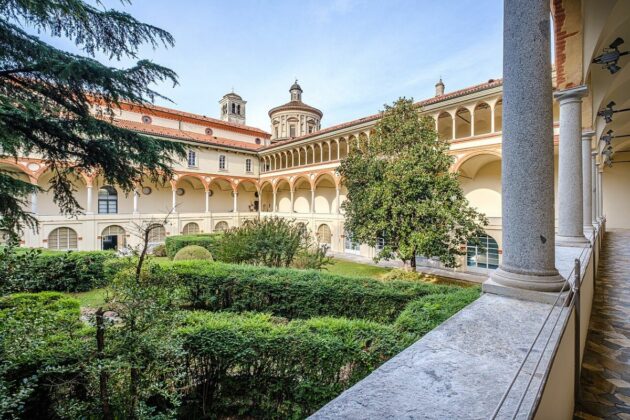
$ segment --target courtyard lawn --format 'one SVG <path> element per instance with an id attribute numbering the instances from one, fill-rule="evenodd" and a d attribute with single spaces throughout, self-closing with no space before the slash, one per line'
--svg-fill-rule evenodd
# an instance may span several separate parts
<path id="1" fill-rule="evenodd" d="M 107 295 L 108 289 L 106 288 L 98 288 L 85 292 L 67 293 L 67 295 L 72 297 L 76 299 L 80 302 L 80 306 L 83 307 L 97 308 L 105 304 L 105 299 Z"/>
<path id="2" fill-rule="evenodd" d="M 335 258 L 332 264 L 326 267 L 324 270 L 332 274 L 347 276 L 362 277 L 370 277 L 380 279 L 389 272 L 392 268 L 377 266 L 349 261 Z"/>

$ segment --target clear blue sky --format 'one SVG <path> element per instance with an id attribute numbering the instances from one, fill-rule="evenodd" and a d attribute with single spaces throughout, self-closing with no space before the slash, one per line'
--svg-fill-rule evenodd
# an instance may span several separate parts
<path id="1" fill-rule="evenodd" d="M 135 0 L 131 6 L 108 0 L 106 5 L 127 11 L 137 18 L 167 30 L 174 36 L 177 45 L 170 49 L 142 49 L 139 57 L 151 59 L 176 71 L 179 76 L 179 86 L 160 86 L 158 90 L 174 101 L 173 105 L 160 100 L 159 104 L 213 117 L 219 117 L 218 100 L 233 88 L 247 101 L 247 123 L 269 131 L 268 110 L 289 100 L 288 89 L 296 76 L 304 90 L 303 101 L 324 111 L 323 127 L 372 114 L 402 95 L 419 100 L 434 95 L 434 85 L 441 74 L 447 92 L 500 77 L 502 57 L 502 0 L 245 0 L 241 1 L 209 0 Z M 62 49 L 77 51 L 68 41 L 45 38 Z"/>

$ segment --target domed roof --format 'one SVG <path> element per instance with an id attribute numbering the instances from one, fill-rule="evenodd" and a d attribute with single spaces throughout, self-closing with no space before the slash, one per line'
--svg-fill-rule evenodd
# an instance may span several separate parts
<path id="1" fill-rule="evenodd" d="M 297 78 L 292 86 L 291 86 L 289 91 L 295 90 L 299 90 L 299 91 L 303 92 L 302 88 L 301 87 L 298 83 Z"/>
<path id="2" fill-rule="evenodd" d="M 272 108 L 268 113 L 271 118 L 274 113 L 279 111 L 290 110 L 297 110 L 311 112 L 317 114 L 321 118 L 323 115 L 322 111 L 314 107 L 308 105 L 300 101 L 291 101 L 285 104 Z"/>
<path id="3" fill-rule="evenodd" d="M 228 97 L 240 100 L 242 100 L 242 98 L 241 96 L 237 94 L 232 91 L 233 92 L 228 93 L 223 96 L 224 98 Z"/>

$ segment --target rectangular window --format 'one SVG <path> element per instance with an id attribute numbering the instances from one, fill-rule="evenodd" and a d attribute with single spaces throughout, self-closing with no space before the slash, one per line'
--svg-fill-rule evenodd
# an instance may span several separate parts
<path id="1" fill-rule="evenodd" d="M 290 137 L 295 137 L 296 133 L 296 127 L 293 125 L 291 125 L 290 128 Z"/>
<path id="2" fill-rule="evenodd" d="M 246 172 L 252 172 L 252 160 L 250 159 L 246 159 Z"/>
<path id="3" fill-rule="evenodd" d="M 188 152 L 188 167 L 197 167 L 196 151 L 190 150 Z"/>
<path id="4" fill-rule="evenodd" d="M 226 156 L 224 155 L 220 155 L 219 158 L 219 170 L 226 170 Z"/>

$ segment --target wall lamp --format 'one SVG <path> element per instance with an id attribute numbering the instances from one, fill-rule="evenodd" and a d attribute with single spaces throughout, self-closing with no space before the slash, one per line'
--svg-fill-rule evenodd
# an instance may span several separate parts
<path id="1" fill-rule="evenodd" d="M 606 105 L 606 107 L 599 111 L 598 111 L 597 115 L 604 118 L 606 123 L 611 123 L 613 119 L 612 118 L 615 113 L 630 111 L 630 108 L 615 110 L 613 108 L 616 104 L 613 100 Z"/>
<path id="2" fill-rule="evenodd" d="M 593 63 L 602 65 L 602 67 L 608 69 L 611 74 L 614 74 L 622 68 L 618 64 L 620 57 L 623 56 L 628 55 L 630 51 L 619 51 L 618 47 L 624 43 L 624 41 L 622 38 L 618 37 L 610 44 L 608 48 L 604 48 L 602 54 L 594 58 L 592 62 Z"/>

